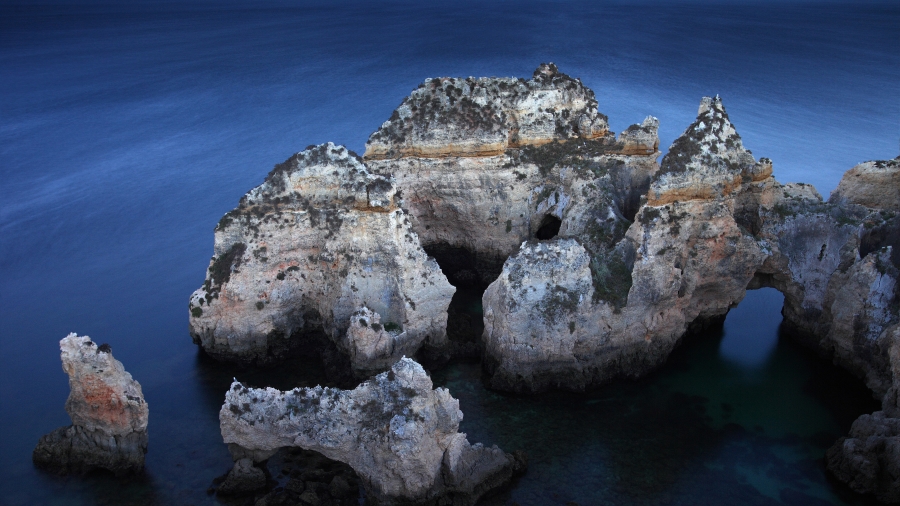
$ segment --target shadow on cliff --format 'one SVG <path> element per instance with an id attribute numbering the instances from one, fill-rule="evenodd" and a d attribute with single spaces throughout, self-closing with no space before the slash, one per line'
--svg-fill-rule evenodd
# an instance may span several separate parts
<path id="1" fill-rule="evenodd" d="M 435 259 L 450 283 L 457 289 L 448 308 L 447 334 L 450 345 L 448 351 L 437 354 L 429 353 L 429 350 L 422 350 L 415 358 L 430 371 L 443 367 L 451 359 L 460 359 L 470 361 L 476 361 L 480 359 L 483 349 L 481 338 L 484 329 L 482 299 L 485 290 L 501 273 L 506 256 L 475 252 L 463 247 L 458 247 L 443 243 L 424 246 L 426 253 Z"/>

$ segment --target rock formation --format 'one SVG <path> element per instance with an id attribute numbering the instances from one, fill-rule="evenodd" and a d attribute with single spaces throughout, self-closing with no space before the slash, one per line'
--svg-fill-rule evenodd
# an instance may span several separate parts
<path id="1" fill-rule="evenodd" d="M 446 313 L 454 285 L 484 287 L 483 364 L 492 388 L 531 392 L 554 388 L 579 390 L 620 377 L 637 377 L 662 364 L 690 326 L 723 316 L 752 288 L 772 286 L 784 293 L 784 320 L 803 341 L 863 378 L 876 396 L 885 398 L 883 414 L 861 420 L 842 449 L 829 453 L 836 475 L 888 498 L 892 463 L 873 481 L 861 458 L 887 446 L 847 442 L 891 433 L 897 408 L 897 373 L 892 361 L 900 299 L 900 159 L 864 163 L 849 171 L 827 203 L 810 185 L 777 183 L 771 160 L 756 157 L 745 147 L 718 96 L 702 98 L 697 117 L 658 164 L 658 119 L 649 117 L 615 137 L 592 91 L 551 64 L 541 64 L 530 80 L 509 78 L 429 78 L 410 94 L 367 142 L 364 160 L 332 144 L 312 147 L 276 167 L 262 185 L 248 193 L 216 228 L 216 251 L 204 286 L 191 297 L 191 335 L 212 356 L 246 362 L 268 362 L 304 343 L 331 343 L 358 378 L 387 368 L 402 355 L 447 354 Z M 378 497 L 429 497 L 443 486 L 422 477 L 418 485 L 369 474 L 367 487 Z M 287 446 L 287 435 L 274 436 L 259 448 Z"/>
<path id="2" fill-rule="evenodd" d="M 69 377 L 70 391 L 65 407 L 73 425 L 57 429 L 41 438 L 33 453 L 33 461 L 37 466 L 59 473 L 83 473 L 98 468 L 108 469 L 118 475 L 142 471 L 148 440 L 148 406 L 143 397 L 141 387 L 112 355 L 109 345 L 96 346 L 89 337 L 72 333 L 60 341 L 63 369 Z"/>
<path id="3" fill-rule="evenodd" d="M 617 252 L 624 268 L 612 269 L 612 261 L 598 262 L 593 237 L 575 228 L 561 228 L 557 244 L 527 245 L 507 261 L 499 278 L 485 291 L 485 363 L 492 387 L 532 392 L 553 386 L 580 389 L 620 376 L 638 376 L 663 362 L 691 323 L 723 315 L 742 299 L 748 286 L 774 286 L 785 294 L 784 319 L 819 349 L 833 354 L 837 362 L 861 375 L 878 395 L 883 395 L 891 382 L 886 346 L 877 338 L 895 320 L 897 262 L 891 242 L 897 222 L 896 213 L 849 204 L 842 206 L 826 203 L 809 185 L 780 185 L 772 176 L 772 163 L 764 158 L 757 161 L 745 148 L 718 97 L 702 100 L 696 121 L 676 140 L 650 184 L 647 199 L 623 235 L 607 234 L 603 239 L 617 241 L 605 250 Z M 597 292 L 607 286 L 621 286 L 625 293 L 618 299 Z M 608 282 L 598 283 L 596 273 L 609 270 Z M 582 267 L 589 257 L 592 269 Z"/>
<path id="4" fill-rule="evenodd" d="M 447 504 L 474 504 L 482 494 L 505 483 L 524 466 L 523 458 L 505 453 L 499 449 L 470 444 L 458 429 L 462 416 L 458 403 L 445 388 L 432 389 L 432 382 L 422 367 L 411 359 L 403 358 L 390 369 L 350 390 L 317 387 L 280 391 L 272 388 L 256 389 L 234 382 L 227 393 L 220 415 L 222 435 L 236 460 L 235 467 L 222 485 L 232 487 L 231 483 L 248 485 L 252 489 L 263 483 L 261 470 L 253 465 L 264 461 L 282 447 L 298 447 L 318 452 L 328 458 L 349 464 L 361 478 L 368 498 L 376 503 L 408 502 L 417 504 L 448 500 Z"/>
<path id="5" fill-rule="evenodd" d="M 390 178 L 371 174 L 354 153 L 330 143 L 311 147 L 275 167 L 263 184 L 246 193 L 237 208 L 224 216 L 215 230 L 215 252 L 204 285 L 190 297 L 190 329 L 195 342 L 214 358 L 250 363 L 266 363 L 286 356 L 293 348 L 323 346 L 314 339 L 322 333 L 338 349 L 358 377 L 386 369 L 405 354 L 412 355 L 424 344 L 440 347 L 446 339 L 446 310 L 454 291 L 435 262 L 423 252 L 416 233 L 411 230 L 408 217 L 394 202 L 396 190 Z M 373 336 L 357 331 L 348 333 L 353 315 L 361 311 L 386 331 Z"/>
<path id="6" fill-rule="evenodd" d="M 835 190 L 829 198 L 829 202 L 835 204 L 856 204 L 871 208 L 900 212 L 900 157 L 891 160 L 881 161 L 870 161 L 855 166 L 846 173 Z"/>
<path id="7" fill-rule="evenodd" d="M 885 331 L 882 341 L 890 342 L 890 356 L 893 373 L 893 384 L 889 392 L 882 398 L 883 410 L 873 413 L 860 416 L 853 424 L 848 436 L 838 440 L 827 452 L 827 460 L 828 468 L 837 478 L 846 483 L 856 492 L 873 494 L 881 501 L 887 503 L 900 503 L 900 409 L 897 402 L 897 393 L 900 389 L 900 324 L 896 324 Z"/>
<path id="8" fill-rule="evenodd" d="M 579 81 L 560 72 L 554 64 L 541 64 L 531 80 L 508 78 L 429 79 L 419 86 L 367 141 L 365 159 L 372 172 L 393 177 L 402 195 L 401 205 L 409 211 L 412 225 L 427 251 L 440 262 L 452 283 L 486 286 L 498 276 L 504 260 L 548 223 L 559 223 L 559 234 L 588 233 L 622 235 L 657 167 L 658 121 L 651 117 L 623 132 L 618 139 L 608 129 L 607 118 L 598 111 L 594 93 Z M 606 244 L 598 239 L 596 255 L 607 257 Z"/>

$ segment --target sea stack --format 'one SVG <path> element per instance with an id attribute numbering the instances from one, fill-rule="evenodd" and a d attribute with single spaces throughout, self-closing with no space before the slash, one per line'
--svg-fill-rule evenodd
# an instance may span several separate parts
<path id="1" fill-rule="evenodd" d="M 248 491 L 265 486 L 263 463 L 280 448 L 297 447 L 318 452 L 328 458 L 349 464 L 360 477 L 368 500 L 376 504 L 475 504 L 483 494 L 505 484 L 525 466 L 524 456 L 508 454 L 495 446 L 472 445 L 458 429 L 463 416 L 457 400 L 444 388 L 434 388 L 430 377 L 416 361 L 403 357 L 388 370 L 350 390 L 318 387 L 281 391 L 271 388 L 250 388 L 235 381 L 227 393 L 219 416 L 222 435 L 236 461 L 235 466 L 221 486 L 230 492 Z"/>
<path id="2" fill-rule="evenodd" d="M 63 369 L 69 377 L 70 391 L 65 407 L 72 421 L 72 425 L 54 430 L 41 438 L 33 453 L 33 462 L 39 467 L 62 474 L 82 474 L 97 468 L 106 469 L 119 476 L 139 472 L 143 469 L 148 440 L 148 406 L 144 399 L 141 387 L 113 356 L 108 344 L 97 346 L 89 337 L 72 333 L 60 341 L 61 357 Z"/>
<path id="3" fill-rule="evenodd" d="M 306 352 L 317 350 L 336 369 L 361 379 L 386 370 L 404 355 L 414 355 L 422 346 L 445 347 L 447 308 L 454 291 L 435 261 L 425 253 L 405 211 L 395 203 L 396 190 L 392 178 L 372 174 L 354 152 L 330 143 L 309 147 L 275 167 L 262 184 L 244 195 L 238 207 L 224 216 L 215 230 L 215 252 L 204 283 L 190 298 L 190 333 L 208 355 L 223 361 L 264 364 L 275 362 L 302 348 Z M 371 320 L 377 337 L 349 331 L 352 319 L 365 327 Z M 356 320 L 352 315 L 364 313 L 370 317 Z"/>

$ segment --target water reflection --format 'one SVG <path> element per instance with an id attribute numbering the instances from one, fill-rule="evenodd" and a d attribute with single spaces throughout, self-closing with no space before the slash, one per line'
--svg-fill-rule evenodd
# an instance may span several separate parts
<path id="1" fill-rule="evenodd" d="M 767 364 L 776 347 L 778 339 L 778 329 L 783 319 L 777 316 L 783 305 L 783 294 L 772 288 L 763 288 L 758 290 L 748 291 L 747 296 L 738 306 L 729 312 L 723 331 L 724 335 L 719 347 L 719 356 L 725 360 L 752 371 L 759 370 Z"/>

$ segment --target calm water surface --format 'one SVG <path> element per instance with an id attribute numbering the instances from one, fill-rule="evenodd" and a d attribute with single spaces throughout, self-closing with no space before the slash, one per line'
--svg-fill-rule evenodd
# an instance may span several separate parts
<path id="1" fill-rule="evenodd" d="M 201 283 L 212 249 L 212 227 L 274 165 L 309 144 L 333 141 L 357 150 L 411 89 L 428 76 L 530 75 L 540 61 L 553 61 L 592 88 L 616 132 L 652 113 L 661 119 L 661 145 L 665 147 L 693 120 L 701 95 L 720 93 L 737 128 L 756 155 L 773 158 L 778 180 L 812 182 L 825 196 L 852 164 L 897 156 L 900 112 L 900 8 L 895 4 L 601 4 L 596 2 L 384 3 L 264 4 L 250 10 L 229 5 L 0 5 L 0 357 L 0 504 L 216 504 L 204 491 L 231 463 L 218 431 L 217 412 L 231 377 L 284 387 L 313 383 L 318 377 L 313 364 L 292 364 L 269 374 L 214 365 L 198 355 L 187 333 L 187 296 Z M 460 399 L 470 440 L 527 450 L 532 457 L 530 472 L 502 499 L 527 504 L 596 503 L 608 499 L 618 504 L 804 503 L 857 501 L 825 481 L 821 453 L 859 413 L 876 409 L 862 389 L 778 335 L 780 296 L 756 291 L 730 315 L 723 332 L 690 338 L 663 371 L 645 380 L 614 385 L 591 394 L 512 397 L 484 391 L 475 364 L 456 364 L 434 375 Z M 70 422 L 62 407 L 69 389 L 59 361 L 58 341 L 72 330 L 111 344 L 115 354 L 142 385 L 151 410 L 147 474 L 124 484 L 99 475 L 83 479 L 54 478 L 33 470 L 29 456 L 40 435 Z M 760 312 L 739 316 L 751 302 Z"/>

